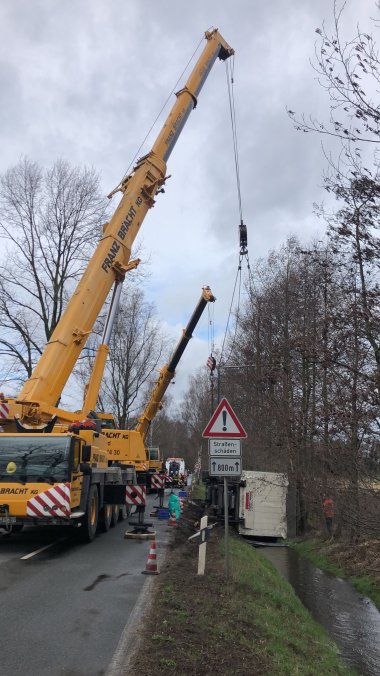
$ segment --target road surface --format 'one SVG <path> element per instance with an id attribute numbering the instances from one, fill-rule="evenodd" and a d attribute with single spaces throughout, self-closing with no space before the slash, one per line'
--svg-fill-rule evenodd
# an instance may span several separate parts
<path id="1" fill-rule="evenodd" d="M 132 527 L 127 522 L 121 522 L 107 533 L 100 533 L 91 544 L 78 545 L 68 537 L 66 529 L 48 528 L 27 528 L 8 539 L 0 536 L 0 672 L 2 676 L 93 676 L 105 674 L 119 643 L 120 638 L 145 582 L 151 578 L 141 574 L 146 564 L 151 541 L 124 540 L 124 532 Z M 157 536 L 157 550 L 160 558 L 170 535 L 169 524 L 147 517 L 147 521 L 153 521 Z M 156 496 L 148 496 L 151 505 Z"/>

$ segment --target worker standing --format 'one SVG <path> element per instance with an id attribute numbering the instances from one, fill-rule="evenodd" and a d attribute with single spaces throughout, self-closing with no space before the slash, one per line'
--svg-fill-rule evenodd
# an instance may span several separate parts
<path id="1" fill-rule="evenodd" d="M 175 494 L 173 490 L 172 489 L 169 497 L 168 506 L 168 507 L 170 515 L 176 514 L 175 515 L 177 520 L 180 518 L 181 512 L 180 502 L 179 497 Z"/>
<path id="2" fill-rule="evenodd" d="M 331 497 L 325 496 L 323 503 L 323 508 L 326 526 L 329 535 L 332 536 L 333 534 L 333 524 L 335 516 L 335 508 L 334 503 Z"/>

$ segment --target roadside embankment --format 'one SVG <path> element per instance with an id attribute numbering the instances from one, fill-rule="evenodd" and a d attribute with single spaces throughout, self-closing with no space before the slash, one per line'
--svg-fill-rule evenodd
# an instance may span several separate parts
<path id="1" fill-rule="evenodd" d="M 340 577 L 348 579 L 359 592 L 371 599 L 380 611 L 380 540 L 368 540 L 355 544 L 343 540 L 327 539 L 318 534 L 314 537 L 290 543 L 297 552 L 310 560 L 321 569 Z"/>
<path id="2" fill-rule="evenodd" d="M 205 500 L 206 494 L 206 487 L 204 483 L 200 481 L 197 481 L 192 484 L 190 491 L 192 499 L 197 501 L 201 501 Z"/>
<path id="3" fill-rule="evenodd" d="M 231 534 L 230 543 L 230 579 L 226 582 L 224 574 L 223 527 L 215 527 L 207 547 L 206 572 L 205 576 L 197 576 L 198 545 L 196 541 L 188 542 L 187 538 L 195 532 L 195 524 L 199 521 L 200 513 L 194 506 L 186 507 L 178 526 L 174 528 L 173 538 L 160 575 L 154 578 L 154 596 L 142 624 L 139 646 L 133 657 L 133 665 L 128 664 L 128 676 L 175 674 L 214 676 L 265 674 L 317 676 L 350 674 L 341 661 L 337 649 L 323 629 L 314 621 L 298 599 L 291 588 L 275 570 L 252 546 Z"/>

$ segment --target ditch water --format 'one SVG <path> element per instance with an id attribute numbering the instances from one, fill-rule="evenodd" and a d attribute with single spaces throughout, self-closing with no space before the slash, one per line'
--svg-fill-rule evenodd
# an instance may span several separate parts
<path id="1" fill-rule="evenodd" d="M 323 572 L 308 560 L 298 555 L 296 551 L 286 546 L 259 547 L 260 553 L 273 563 L 282 576 L 291 584 L 299 598 L 315 619 L 327 630 L 339 647 L 343 659 L 349 667 L 362 676 L 380 676 L 380 613 L 372 601 L 360 594 L 346 581 Z"/>

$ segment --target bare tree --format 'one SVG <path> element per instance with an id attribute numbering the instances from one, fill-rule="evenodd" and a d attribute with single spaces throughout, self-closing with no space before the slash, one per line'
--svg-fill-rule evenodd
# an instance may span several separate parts
<path id="1" fill-rule="evenodd" d="M 313 131 L 320 134 L 334 136 L 346 141 L 373 143 L 380 143 L 380 113 L 377 98 L 380 79 L 380 60 L 375 41 L 372 35 L 363 32 L 358 28 L 356 33 L 349 41 L 343 37 L 341 27 L 342 16 L 346 3 L 338 3 L 334 0 L 334 25 L 332 31 L 328 32 L 324 24 L 315 30 L 319 37 L 315 49 L 315 60 L 312 65 L 317 73 L 319 83 L 326 91 L 330 100 L 330 117 L 328 121 L 321 121 L 305 114 L 297 115 L 296 111 L 287 110 L 298 130 L 306 132 Z"/>
<path id="2" fill-rule="evenodd" d="M 59 320 L 72 287 L 71 282 L 77 280 L 94 245 L 99 237 L 102 223 L 106 220 L 106 203 L 100 194 L 98 176 L 93 169 L 72 167 L 66 162 L 58 160 L 51 169 L 44 172 L 36 163 L 26 157 L 0 177 L 0 237 L 6 244 L 6 253 L 0 264 L 0 353 L 2 360 L 0 379 L 5 378 L 9 381 L 20 382 L 30 375 L 37 359 Z"/>
<path id="3" fill-rule="evenodd" d="M 110 352 L 99 399 L 102 410 L 112 412 L 115 417 L 120 428 L 130 428 L 134 426 L 136 420 L 144 405 L 144 399 L 158 376 L 159 369 L 163 366 L 167 351 L 167 342 L 163 335 L 152 304 L 145 301 L 140 288 L 130 288 L 124 294 L 123 299 L 114 328 L 110 343 Z"/>
<path id="4" fill-rule="evenodd" d="M 320 210 L 329 226 L 329 235 L 335 249 L 345 253 L 347 268 L 355 267 L 358 280 L 358 291 L 354 290 L 358 295 L 358 303 L 361 313 L 361 330 L 372 349 L 375 360 L 377 387 L 380 393 L 380 341 L 379 337 L 380 323 L 379 305 L 380 293 L 379 265 L 380 245 L 378 234 L 380 227 L 379 211 L 380 195 L 379 168 L 373 176 L 353 158 L 349 168 L 345 173 L 341 167 L 336 166 L 325 179 L 325 186 L 328 191 L 334 193 L 341 206 L 336 213 L 330 214 Z"/>
<path id="5" fill-rule="evenodd" d="M 193 467 L 193 458 L 192 449 L 184 422 L 175 415 L 168 413 L 166 404 L 168 395 L 166 393 L 164 408 L 157 415 L 153 424 L 152 445 L 160 447 L 164 460 L 171 456 L 179 456 L 185 458 L 186 466 Z"/>
<path id="6" fill-rule="evenodd" d="M 205 367 L 198 369 L 195 375 L 191 376 L 189 380 L 189 387 L 186 395 L 180 407 L 179 420 L 182 424 L 182 431 L 181 438 L 183 445 L 183 453 L 180 454 L 185 458 L 187 466 L 193 467 L 198 456 L 201 446 L 202 448 L 202 470 L 208 470 L 208 464 L 207 442 L 201 435 L 210 417 L 210 384 L 208 375 Z"/>

